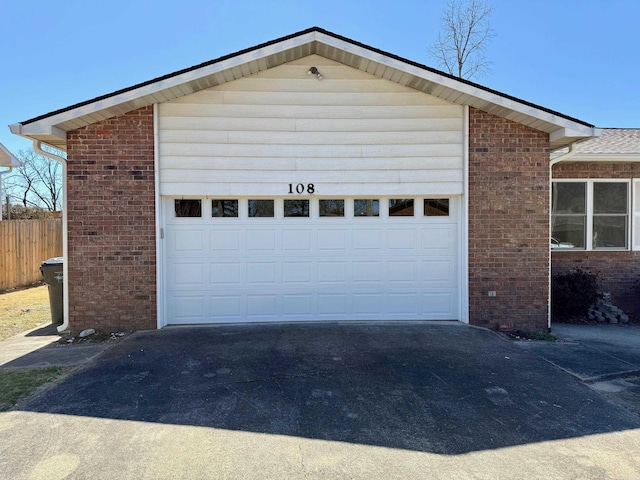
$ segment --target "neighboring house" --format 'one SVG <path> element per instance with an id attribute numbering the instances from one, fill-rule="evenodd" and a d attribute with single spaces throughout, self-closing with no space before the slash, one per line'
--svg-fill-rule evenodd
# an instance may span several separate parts
<path id="1" fill-rule="evenodd" d="M 68 294 L 64 328 L 147 329 L 172 325 L 229 322 L 376 320 L 455 320 L 494 328 L 502 324 L 528 330 L 545 330 L 548 326 L 550 271 L 550 152 L 598 134 L 593 125 L 353 41 L 316 27 L 11 126 L 13 133 L 32 139 L 37 150 L 43 142 L 67 152 L 65 221 L 68 226 L 65 280 Z"/>
<path id="2" fill-rule="evenodd" d="M 600 136 L 577 144 L 572 153 L 562 152 L 566 157 L 553 166 L 552 235 L 557 244 L 552 246 L 552 272 L 558 273 L 577 268 L 597 274 L 601 290 L 611 293 L 613 302 L 637 321 L 640 317 L 640 129 L 626 129 L 604 128 Z"/>
<path id="3" fill-rule="evenodd" d="M 12 171 L 13 168 L 19 167 L 23 164 L 0 142 L 0 167 L 2 167 L 0 170 L 0 208 L 2 206 L 5 199 L 3 189 L 2 176 Z M 2 219 L 2 208 L 0 209 L 0 222 Z M 7 209 L 9 208 L 7 204 Z"/>

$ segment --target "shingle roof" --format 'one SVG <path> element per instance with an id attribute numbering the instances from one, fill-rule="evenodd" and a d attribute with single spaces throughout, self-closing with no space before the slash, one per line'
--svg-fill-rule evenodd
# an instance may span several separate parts
<path id="1" fill-rule="evenodd" d="M 576 154 L 580 155 L 599 154 L 609 154 L 613 155 L 630 154 L 640 154 L 640 128 L 636 129 L 626 128 L 604 128 L 600 136 L 578 143 L 576 147 Z"/>

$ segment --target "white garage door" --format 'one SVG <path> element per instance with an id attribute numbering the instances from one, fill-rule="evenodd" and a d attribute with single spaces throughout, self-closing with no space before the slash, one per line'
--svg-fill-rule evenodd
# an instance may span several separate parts
<path id="1" fill-rule="evenodd" d="M 163 202 L 165 238 L 164 242 L 165 308 L 167 324 L 324 320 L 459 320 L 458 237 L 459 198 L 301 198 L 165 198 Z"/>

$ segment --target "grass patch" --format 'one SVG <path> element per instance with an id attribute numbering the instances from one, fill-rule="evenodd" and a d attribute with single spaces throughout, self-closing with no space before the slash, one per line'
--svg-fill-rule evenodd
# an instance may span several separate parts
<path id="1" fill-rule="evenodd" d="M 530 340 L 548 341 L 553 342 L 557 341 L 556 337 L 550 333 L 538 332 L 529 332 L 526 334 L 526 338 Z"/>
<path id="2" fill-rule="evenodd" d="M 556 337 L 550 333 L 540 332 L 525 332 L 519 330 L 515 331 L 506 333 L 512 338 L 518 340 L 532 340 L 553 342 L 557 341 L 557 337 Z"/>
<path id="3" fill-rule="evenodd" d="M 51 318 L 47 285 L 0 294 L 0 340 L 5 339 L 36 327 L 46 325 L 51 323 Z"/>
<path id="4" fill-rule="evenodd" d="M 10 409 L 20 400 L 29 396 L 33 393 L 71 371 L 74 367 L 47 367 L 27 370 L 0 370 L 0 411 L 4 411 Z"/>

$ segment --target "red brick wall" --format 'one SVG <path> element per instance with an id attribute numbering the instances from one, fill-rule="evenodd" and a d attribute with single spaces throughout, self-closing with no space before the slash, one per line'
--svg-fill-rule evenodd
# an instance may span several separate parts
<path id="1" fill-rule="evenodd" d="M 553 251 L 552 256 L 552 274 L 563 273 L 569 270 L 579 268 L 588 272 L 597 274 L 600 291 L 611 293 L 613 303 L 624 311 L 633 322 L 640 322 L 640 297 L 637 293 L 636 288 L 640 288 L 640 252 L 570 251 Z"/>
<path id="2" fill-rule="evenodd" d="M 553 168 L 553 179 L 570 178 L 583 178 L 587 179 L 598 178 L 636 178 L 640 177 L 640 163 L 628 162 L 623 163 L 601 162 L 564 162 L 556 164 Z"/>
<path id="3" fill-rule="evenodd" d="M 552 256 L 552 272 L 558 273 L 577 268 L 598 274 L 600 290 L 611 293 L 613 302 L 627 313 L 633 321 L 640 322 L 640 297 L 637 293 L 636 286 L 640 280 L 640 252 L 626 251 L 622 252 L 592 251 L 553 251 Z M 574 178 L 594 179 L 601 178 L 629 179 L 640 177 L 640 163 L 627 162 L 623 163 L 601 162 L 568 162 L 555 165 L 553 171 L 553 179 Z"/>
<path id="4" fill-rule="evenodd" d="M 470 323 L 490 327 L 512 322 L 515 329 L 546 331 L 547 327 L 549 282 L 549 138 L 547 134 L 470 107 L 469 156 L 469 292 Z M 488 291 L 496 291 L 496 297 L 488 297 Z"/>
<path id="5" fill-rule="evenodd" d="M 68 244 L 70 327 L 74 333 L 86 328 L 108 331 L 156 328 L 156 266 L 153 107 L 149 106 L 72 131 L 67 133 L 68 157 Z"/>

